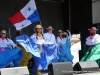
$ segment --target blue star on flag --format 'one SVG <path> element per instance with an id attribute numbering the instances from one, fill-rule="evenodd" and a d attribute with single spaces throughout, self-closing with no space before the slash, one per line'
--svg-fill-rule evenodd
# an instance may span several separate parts
<path id="1" fill-rule="evenodd" d="M 31 9 L 32 11 L 31 7 L 28 7 L 28 8 L 29 13 Z"/>

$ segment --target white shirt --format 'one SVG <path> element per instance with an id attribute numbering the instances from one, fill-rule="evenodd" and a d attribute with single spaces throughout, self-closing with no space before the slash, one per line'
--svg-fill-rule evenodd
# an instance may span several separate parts
<path id="1" fill-rule="evenodd" d="M 58 45 L 62 44 L 62 41 L 66 41 L 65 38 L 60 38 L 58 35 L 57 39 L 57 43 Z"/>
<path id="2" fill-rule="evenodd" d="M 90 45 L 88 46 L 93 45 L 100 43 L 100 35 L 96 34 L 94 36 L 93 35 L 91 40 L 90 36 L 91 37 L 90 35 L 87 39 L 86 37 L 86 45 Z"/>
<path id="3" fill-rule="evenodd" d="M 2 38 L 0 38 L 0 47 L 7 47 L 12 46 L 13 48 L 16 47 L 16 44 L 11 40 L 7 38 L 7 39 L 2 40 Z"/>
<path id="4" fill-rule="evenodd" d="M 30 38 L 31 38 L 34 43 L 41 44 L 45 42 L 46 41 L 42 38 L 38 36 L 37 37 L 35 32 Z"/>
<path id="5" fill-rule="evenodd" d="M 56 43 L 56 40 L 54 34 L 48 33 L 48 32 L 44 34 L 45 41 L 49 42 Z"/>
<path id="6" fill-rule="evenodd" d="M 71 46 L 71 51 L 74 52 L 79 52 L 77 51 L 81 50 L 81 42 L 79 42 Z"/>
<path id="7" fill-rule="evenodd" d="M 66 42 L 66 38 L 70 39 L 71 37 L 71 33 L 69 32 L 67 33 L 70 35 L 65 38 L 60 38 L 58 35 L 57 40 L 57 44 L 60 44 L 58 45 L 63 44 Z"/>

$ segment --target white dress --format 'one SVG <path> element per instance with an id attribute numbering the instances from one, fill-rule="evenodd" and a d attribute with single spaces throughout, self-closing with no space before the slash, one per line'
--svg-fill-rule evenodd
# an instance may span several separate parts
<path id="1" fill-rule="evenodd" d="M 74 57 L 73 62 L 73 67 L 78 61 L 79 63 L 79 50 L 81 50 L 81 42 L 79 42 L 71 46 L 71 53 Z"/>
<path id="2" fill-rule="evenodd" d="M 56 43 L 55 35 L 53 34 L 51 34 L 47 32 L 47 33 L 44 34 L 45 41 L 47 42 Z"/>
<path id="3" fill-rule="evenodd" d="M 9 38 L 2 40 L 2 38 L 0 38 L 0 47 L 8 47 L 12 46 L 13 48 L 16 47 L 16 44 L 11 40 Z"/>

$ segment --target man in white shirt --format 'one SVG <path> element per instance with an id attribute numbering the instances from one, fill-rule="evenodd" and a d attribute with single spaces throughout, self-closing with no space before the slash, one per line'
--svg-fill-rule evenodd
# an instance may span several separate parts
<path id="1" fill-rule="evenodd" d="M 44 34 L 45 41 L 53 43 L 56 43 L 55 35 L 51 32 L 54 30 L 50 25 L 48 28 L 46 28 L 48 32 Z"/>

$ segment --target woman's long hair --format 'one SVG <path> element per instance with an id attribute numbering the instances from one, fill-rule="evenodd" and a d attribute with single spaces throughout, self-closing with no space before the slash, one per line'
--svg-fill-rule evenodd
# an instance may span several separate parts
<path id="1" fill-rule="evenodd" d="M 36 39 L 38 39 L 38 33 L 35 27 L 35 30 L 34 30 L 36 34 Z M 42 31 L 41 32 L 41 33 L 43 37 L 44 40 L 44 37 Z"/>

